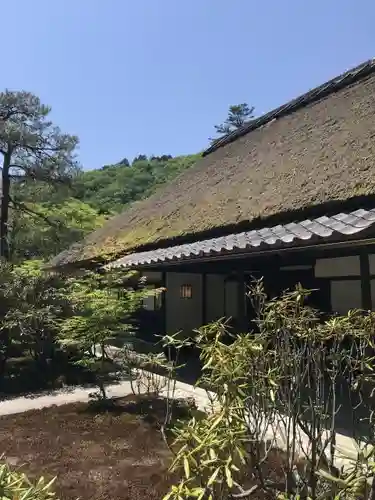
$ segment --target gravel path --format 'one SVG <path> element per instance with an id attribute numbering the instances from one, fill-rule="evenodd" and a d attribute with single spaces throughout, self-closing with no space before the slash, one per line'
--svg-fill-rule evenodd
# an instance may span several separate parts
<path id="1" fill-rule="evenodd" d="M 95 392 L 95 388 L 74 387 L 58 390 L 40 394 L 33 394 L 13 399 L 5 400 L 0 402 L 0 415 L 9 415 L 56 405 L 62 405 L 70 403 L 85 402 L 89 400 L 89 394 Z M 203 389 L 197 388 L 185 383 L 180 382 L 176 382 L 176 397 L 183 398 L 194 397 L 199 408 L 203 409 L 208 406 L 208 401 L 206 393 Z M 107 386 L 107 392 L 109 398 L 129 395 L 132 391 L 130 382 L 128 380 Z"/>

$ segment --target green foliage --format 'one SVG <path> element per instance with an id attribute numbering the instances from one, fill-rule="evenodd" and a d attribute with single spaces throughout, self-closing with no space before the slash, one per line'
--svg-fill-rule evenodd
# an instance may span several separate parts
<path id="1" fill-rule="evenodd" d="M 318 312 L 306 305 L 306 299 L 310 292 L 299 288 L 271 301 L 267 300 L 261 283 L 256 283 L 250 295 L 257 313 L 256 332 L 235 336 L 230 344 L 226 340 L 229 332 L 222 321 L 201 328 L 197 339 L 203 365 L 200 384 L 210 389 L 212 408 L 204 415 L 174 428 L 175 439 L 172 449 L 177 451 L 171 469 L 182 479 L 170 489 L 165 499 L 176 500 L 192 498 L 215 499 L 251 498 L 255 493 L 269 498 L 317 500 L 329 499 L 374 499 L 375 485 L 371 488 L 366 486 L 367 480 L 374 476 L 373 451 L 375 443 L 374 410 L 370 395 L 374 386 L 374 354 L 375 313 L 349 312 L 346 316 L 323 320 Z M 359 426 L 366 422 L 367 448 L 353 458 L 352 466 L 341 469 L 338 465 L 339 451 L 337 447 L 336 422 L 338 412 L 344 402 L 338 398 L 338 394 L 347 392 L 351 403 L 345 412 L 352 412 L 350 416 L 354 438 L 360 443 L 364 435 Z M 282 436 L 283 450 L 279 448 Z"/>
<path id="2" fill-rule="evenodd" d="M 135 314 L 142 306 L 142 299 L 159 291 L 147 289 L 137 278 L 135 273 L 125 273 L 121 271 L 107 271 L 106 273 L 86 272 L 82 276 L 70 279 L 68 286 L 68 297 L 74 313 L 62 321 L 59 339 L 62 346 L 76 348 L 79 352 L 79 364 L 83 365 L 95 373 L 102 398 L 106 398 L 104 379 L 106 372 L 106 361 L 110 359 L 110 347 L 116 339 L 120 338 L 124 342 L 134 335 L 136 328 L 134 321 Z"/>
<path id="3" fill-rule="evenodd" d="M 178 448 L 171 470 L 183 472 L 183 479 L 166 498 L 174 499 L 195 497 L 200 498 L 228 498 L 235 481 L 242 481 L 243 469 L 248 466 L 249 454 L 245 443 L 250 439 L 248 424 L 245 417 L 247 401 L 246 394 L 250 381 L 244 377 L 249 365 L 263 355 L 262 339 L 249 335 L 239 336 L 230 346 L 222 342 L 222 337 L 227 333 L 225 324 L 219 321 L 200 330 L 198 345 L 202 349 L 203 375 L 201 382 L 207 383 L 217 396 L 216 408 L 202 418 L 192 418 L 187 424 L 176 427 L 173 448 Z"/>
<path id="4" fill-rule="evenodd" d="M 59 327 L 58 320 L 69 308 L 64 293 L 63 283 L 59 276 L 42 272 L 42 261 L 27 261 L 20 265 L 12 267 L 6 264 L 2 264 L 0 286 L 0 299 L 5 306 L 1 323 L 1 337 L 4 342 L 2 349 L 4 354 L 12 346 L 19 345 L 31 355 L 35 361 L 41 365 L 45 365 L 49 359 L 53 357 L 55 345 L 54 340 Z"/>
<path id="5" fill-rule="evenodd" d="M 43 271 L 43 261 L 30 260 L 16 266 L 3 262 L 1 266 L 0 293 L 0 382 L 2 391 L 13 374 L 6 368 L 14 365 L 7 361 L 11 358 L 27 358 L 32 364 L 30 371 L 34 373 L 41 385 L 53 383 L 58 376 L 71 374 L 73 378 L 81 376 L 97 381 L 103 397 L 105 397 L 105 383 L 111 376 L 109 372 L 117 371 L 118 367 L 111 360 L 113 341 L 124 344 L 133 336 L 137 328 L 137 313 L 143 305 L 143 298 L 162 291 L 149 289 L 134 273 L 112 272 L 101 273 L 87 272 L 75 277 L 63 277 L 57 274 Z"/>
<path id="6" fill-rule="evenodd" d="M 54 479 L 48 482 L 42 477 L 36 482 L 31 482 L 26 475 L 17 471 L 12 471 L 7 464 L 0 464 L 0 494 L 2 500 L 51 500 L 53 499 L 58 500 L 52 490 Z"/>
<path id="7" fill-rule="evenodd" d="M 62 133 L 49 119 L 50 108 L 42 104 L 37 96 L 27 92 L 12 92 L 7 90 L 0 94 L 0 120 L 2 124 L 0 138 L 2 200 L 0 215 L 0 255 L 15 262 L 32 257 L 47 259 L 68 247 L 102 225 L 105 219 L 103 214 L 110 215 L 123 210 L 128 204 L 148 196 L 160 185 L 168 181 L 196 162 L 200 155 L 183 156 L 174 158 L 169 155 L 154 156 L 138 155 L 131 164 L 125 157 L 118 164 L 106 166 L 98 170 L 81 172 L 73 154 L 78 143 L 77 137 Z"/>
<path id="8" fill-rule="evenodd" d="M 74 151 L 78 143 L 77 137 L 62 133 L 58 127 L 54 126 L 48 117 L 52 109 L 42 104 L 38 97 L 28 92 L 22 91 L 11 91 L 0 92 L 0 118 L 2 122 L 0 133 L 0 147 L 4 158 L 9 154 L 11 158 L 10 167 L 12 177 L 23 180 L 29 178 L 46 182 L 61 181 L 70 178 L 77 170 L 77 165 L 74 160 Z"/>
<path id="9" fill-rule="evenodd" d="M 129 166 L 126 162 L 93 171 L 85 171 L 72 178 L 70 189 L 65 184 L 53 185 L 28 181 L 12 184 L 11 197 L 20 207 L 22 204 L 22 210 L 13 210 L 10 215 L 11 227 L 9 238 L 12 261 L 18 262 L 26 258 L 41 258 L 46 260 L 83 238 L 92 231 L 100 227 L 110 215 L 122 210 L 132 202 L 148 196 L 159 186 L 170 180 L 184 170 L 191 167 L 200 155 L 172 158 L 168 155 L 148 159 L 143 154 Z"/>
<path id="10" fill-rule="evenodd" d="M 153 156 L 149 158 L 143 154 L 138 155 L 131 164 L 125 157 L 118 164 L 106 166 L 98 170 L 81 172 L 75 158 L 75 150 L 79 138 L 63 133 L 49 120 L 50 108 L 42 104 L 38 97 L 28 92 L 14 92 L 6 90 L 0 93 L 0 142 L 2 203 L 0 213 L 0 255 L 13 263 L 29 257 L 47 259 L 68 247 L 102 225 L 105 219 L 103 214 L 110 215 L 121 211 L 132 202 L 147 197 L 160 185 L 167 182 L 197 161 L 199 155 L 182 156 L 174 158 L 170 155 Z"/>
<path id="11" fill-rule="evenodd" d="M 58 204 L 50 202 L 34 203 L 24 203 L 27 210 L 20 213 L 14 221 L 12 233 L 12 251 L 13 261 L 31 257 L 48 259 L 71 245 L 102 225 L 106 218 L 89 205 L 79 200 L 72 198 L 68 198 Z"/>
<path id="12" fill-rule="evenodd" d="M 373 445 L 363 445 L 357 445 L 355 453 L 347 451 L 338 450 L 342 458 L 346 459 L 347 466 L 341 468 L 338 475 L 333 475 L 324 470 L 319 470 L 317 474 L 327 483 L 330 494 L 336 493 L 336 498 L 340 500 L 344 498 L 350 500 L 356 500 L 360 498 L 374 500 L 375 496 L 375 464 L 374 457 L 375 449 Z"/>
<path id="13" fill-rule="evenodd" d="M 10 208 L 12 209 L 14 218 L 16 213 L 25 209 L 24 203 L 12 195 L 11 188 L 12 182 L 22 183 L 30 180 L 44 182 L 48 184 L 69 182 L 79 170 L 74 156 L 74 151 L 78 143 L 77 137 L 62 133 L 48 118 L 50 108 L 42 104 L 37 96 L 27 92 L 12 92 L 7 90 L 0 94 L 0 118 L 1 122 L 0 135 L 0 153 L 2 157 L 2 198 L 0 218 L 0 255 L 6 259 L 10 259 L 9 246 L 9 226 Z"/>
<path id="14" fill-rule="evenodd" d="M 250 121 L 253 117 L 254 107 L 249 107 L 247 103 L 244 103 L 236 105 L 231 105 L 229 108 L 228 115 L 225 121 L 221 124 L 215 126 L 215 130 L 217 134 L 221 135 L 226 135 L 243 126 L 246 122 Z M 215 140 L 213 138 L 213 143 Z"/>
<path id="15" fill-rule="evenodd" d="M 148 196 L 160 185 L 171 180 L 181 172 L 190 167 L 198 160 L 199 155 L 194 155 L 171 158 L 166 155 L 159 158 L 148 159 L 143 154 L 133 162 L 131 167 L 120 164 L 109 166 L 96 170 L 82 172 L 74 182 L 75 197 L 103 212 L 108 213 L 121 211 L 130 203 Z"/>

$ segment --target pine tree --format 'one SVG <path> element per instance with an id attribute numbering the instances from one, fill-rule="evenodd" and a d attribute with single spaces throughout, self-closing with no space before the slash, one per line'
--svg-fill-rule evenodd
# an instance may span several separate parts
<path id="1" fill-rule="evenodd" d="M 21 210 L 30 212 L 27 206 L 12 196 L 11 187 L 12 181 L 21 182 L 37 181 L 49 184 L 61 183 L 66 184 L 77 171 L 78 167 L 75 160 L 74 151 L 78 143 L 78 138 L 61 132 L 48 118 L 51 109 L 41 103 L 39 98 L 29 92 L 21 91 L 14 92 L 6 90 L 0 93 L 0 152 L 2 156 L 1 175 L 2 184 L 0 222 L 0 256 L 8 261 L 10 257 L 9 240 L 9 229 L 10 209 L 16 213 Z"/>
<path id="2" fill-rule="evenodd" d="M 221 124 L 215 125 L 215 129 L 218 134 L 222 135 L 226 135 L 239 128 L 249 121 L 253 118 L 254 107 L 249 107 L 247 103 L 243 103 L 236 105 L 231 105 L 229 108 L 228 115 L 225 121 Z M 215 142 L 216 138 L 211 141 Z"/>

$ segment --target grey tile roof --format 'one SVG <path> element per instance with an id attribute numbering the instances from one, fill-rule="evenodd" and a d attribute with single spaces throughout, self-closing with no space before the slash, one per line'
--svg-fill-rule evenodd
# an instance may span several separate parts
<path id="1" fill-rule="evenodd" d="M 274 248 L 285 247 L 297 247 L 307 243 L 324 242 L 334 240 L 340 241 L 362 232 L 375 224 L 375 209 L 368 210 L 361 209 L 348 213 L 341 213 L 331 216 L 323 216 L 312 220 L 308 219 L 301 222 L 294 222 L 284 225 L 279 225 L 210 239 L 143 252 L 129 254 L 111 263 L 108 267 L 133 267 L 150 264 L 218 255 L 252 251 L 266 249 L 270 247 Z"/>
<path id="2" fill-rule="evenodd" d="M 333 93 L 338 91 L 344 87 L 354 83 L 360 79 L 365 77 L 375 71 L 375 59 L 371 59 L 350 70 L 311 90 L 299 97 L 261 116 L 250 121 L 238 129 L 216 140 L 209 148 L 204 151 L 203 155 L 206 155 L 246 134 L 251 131 L 263 126 L 273 120 L 278 119 L 312 103 L 317 101 Z"/>

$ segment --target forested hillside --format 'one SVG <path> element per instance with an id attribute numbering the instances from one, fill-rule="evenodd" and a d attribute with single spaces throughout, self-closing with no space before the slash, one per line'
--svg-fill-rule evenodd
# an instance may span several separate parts
<path id="1" fill-rule="evenodd" d="M 199 158 L 199 154 L 173 157 L 168 154 L 153 156 L 139 155 L 131 162 L 125 157 L 115 165 L 107 165 L 95 170 L 88 170 L 77 162 L 76 149 L 79 142 L 78 137 L 64 133 L 49 120 L 50 108 L 40 102 L 38 97 L 28 92 L 14 92 L 6 90 L 0 93 L 0 163 L 1 169 L 0 244 L 0 257 L 7 261 L 19 262 L 25 259 L 36 258 L 47 260 L 102 225 L 106 219 L 123 210 L 133 202 L 149 196 L 162 184 L 169 182 L 181 172 L 191 167 Z M 253 109 L 246 104 L 230 106 L 227 119 L 215 128 L 217 134 L 222 135 L 242 126 L 246 121 L 252 118 Z"/>
<path id="2" fill-rule="evenodd" d="M 125 209 L 130 203 L 148 196 L 159 186 L 168 181 L 195 163 L 199 155 L 180 156 L 174 158 L 167 156 L 147 158 L 143 155 L 131 163 L 125 160 L 115 165 L 108 165 L 96 170 L 86 171 L 78 171 L 70 180 L 68 185 L 52 185 L 36 182 L 30 179 L 12 184 L 13 198 L 22 206 L 22 210 L 17 210 L 12 217 L 12 228 L 10 241 L 14 259 L 19 260 L 32 257 L 48 258 L 84 237 L 88 233 L 99 227 L 112 215 Z"/>
<path id="3" fill-rule="evenodd" d="M 101 212 L 108 213 L 119 212 L 127 205 L 132 202 L 148 196 L 160 185 L 171 180 L 175 176 L 195 163 L 199 155 L 180 156 L 173 158 L 169 155 L 148 158 L 141 154 L 131 165 L 126 159 L 116 165 L 109 165 L 97 170 L 86 171 L 80 174 L 74 181 L 73 189 L 75 197 Z"/>

